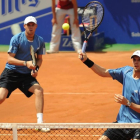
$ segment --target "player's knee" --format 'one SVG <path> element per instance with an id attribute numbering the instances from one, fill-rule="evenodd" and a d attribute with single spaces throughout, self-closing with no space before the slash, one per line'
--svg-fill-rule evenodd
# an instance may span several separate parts
<path id="1" fill-rule="evenodd" d="M 44 96 L 43 92 L 44 92 L 42 87 L 39 88 L 35 90 L 35 95 L 38 97 L 43 97 Z"/>
<path id="2" fill-rule="evenodd" d="M 8 94 L 7 92 L 0 92 L 0 104 L 5 100 Z"/>

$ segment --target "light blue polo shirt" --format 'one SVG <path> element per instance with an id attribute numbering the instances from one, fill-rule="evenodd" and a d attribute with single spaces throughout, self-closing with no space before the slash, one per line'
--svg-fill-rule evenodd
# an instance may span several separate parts
<path id="1" fill-rule="evenodd" d="M 46 53 L 45 44 L 43 38 L 35 34 L 34 39 L 32 42 L 28 41 L 25 35 L 25 32 L 22 32 L 18 34 L 13 36 L 11 39 L 9 48 L 8 53 L 10 52 L 16 54 L 15 57 L 17 59 L 25 61 L 29 61 L 32 60 L 30 52 L 30 46 L 33 45 L 35 53 L 39 54 L 40 55 L 44 55 Z M 32 71 L 25 66 L 21 66 L 11 65 L 7 62 L 5 68 L 7 68 L 11 70 L 13 70 L 17 72 L 26 74 L 31 72 Z"/>
<path id="2" fill-rule="evenodd" d="M 116 69 L 110 69 L 109 72 L 113 79 L 115 79 L 121 83 L 122 85 L 123 83 L 123 88 L 122 95 L 126 98 L 132 102 L 137 104 L 140 105 L 140 79 L 137 80 L 133 78 L 133 67 L 127 66 L 124 67 Z M 128 107 L 124 106 L 126 105 L 121 105 L 119 112 L 117 116 L 117 119 L 118 123 L 139 123 L 140 121 L 140 113 L 137 112 Z"/>

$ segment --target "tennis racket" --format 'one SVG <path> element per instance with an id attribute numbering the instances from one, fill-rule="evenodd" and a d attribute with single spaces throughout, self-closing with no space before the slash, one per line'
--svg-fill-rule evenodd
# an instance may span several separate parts
<path id="1" fill-rule="evenodd" d="M 96 1 L 92 1 L 90 2 L 84 7 L 82 15 L 82 22 L 84 30 L 85 41 L 84 41 L 82 49 L 82 52 L 85 53 L 87 45 L 87 43 L 94 30 L 98 29 L 97 28 L 101 23 L 103 19 L 104 15 L 104 8 L 102 4 L 100 2 Z"/>
<path id="2" fill-rule="evenodd" d="M 36 60 L 34 48 L 31 44 L 30 49 L 30 53 L 32 58 L 32 62 L 35 67 L 36 65 Z M 32 71 L 35 72 L 35 70 Z"/>

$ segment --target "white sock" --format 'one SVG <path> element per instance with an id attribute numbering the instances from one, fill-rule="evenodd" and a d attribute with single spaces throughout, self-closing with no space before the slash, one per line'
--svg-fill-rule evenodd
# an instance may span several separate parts
<path id="1" fill-rule="evenodd" d="M 37 113 L 37 123 L 43 123 L 43 113 Z"/>

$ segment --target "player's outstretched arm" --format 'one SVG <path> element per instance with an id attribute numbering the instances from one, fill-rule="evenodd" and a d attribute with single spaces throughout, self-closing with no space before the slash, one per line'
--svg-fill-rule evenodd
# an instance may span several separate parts
<path id="1" fill-rule="evenodd" d="M 140 105 L 135 103 L 131 102 L 122 95 L 120 94 L 116 94 L 114 95 L 115 101 L 115 102 L 119 103 L 128 107 L 139 113 L 140 113 Z"/>
<path id="2" fill-rule="evenodd" d="M 94 63 L 94 64 L 91 68 L 94 72 L 100 76 L 105 77 L 111 77 L 111 76 L 108 71 L 108 69 L 106 69 Z"/>
<path id="3" fill-rule="evenodd" d="M 35 67 L 32 63 L 32 61 L 29 61 L 19 60 L 15 58 L 15 54 L 13 53 L 8 53 L 8 57 L 7 62 L 12 65 L 23 66 L 25 66 L 29 68 L 30 69 L 35 69 Z"/>
<path id="4" fill-rule="evenodd" d="M 79 58 L 84 64 L 90 68 L 98 75 L 104 77 L 111 77 L 111 76 L 108 71 L 108 69 L 106 69 L 96 64 L 87 57 L 86 53 L 79 52 Z"/>

